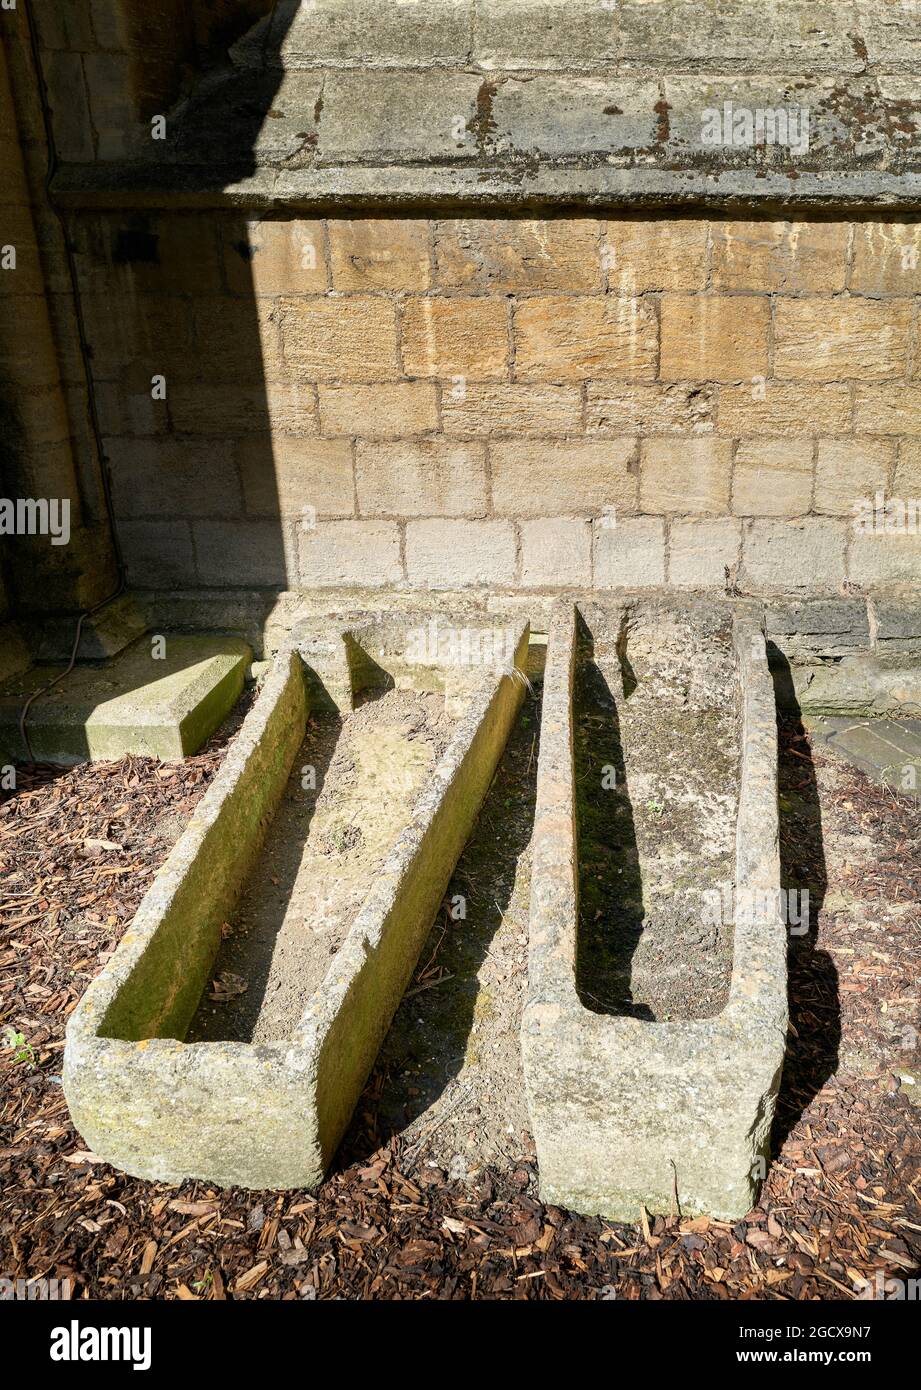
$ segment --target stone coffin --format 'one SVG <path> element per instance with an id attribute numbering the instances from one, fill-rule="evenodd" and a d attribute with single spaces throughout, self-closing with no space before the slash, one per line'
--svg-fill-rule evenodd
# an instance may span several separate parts
<path id="1" fill-rule="evenodd" d="M 487 791 L 524 694 L 528 628 L 519 624 L 511 635 L 512 658 L 477 664 L 452 661 L 450 628 L 413 646 L 411 618 L 343 625 L 317 623 L 299 632 L 277 658 L 222 767 L 145 897 L 127 933 L 74 1012 L 67 1028 L 63 1087 L 77 1128 L 96 1154 L 133 1175 L 172 1183 L 190 1178 L 253 1188 L 313 1187 L 320 1182 L 345 1129 Z M 451 741 L 415 801 L 411 816 L 372 881 L 343 941 L 290 1036 L 269 1042 L 184 1042 L 216 958 L 223 928 L 255 863 L 304 737 L 306 717 L 312 704 L 351 707 L 364 684 L 382 679 L 427 690 L 446 690 L 458 713 Z"/>
<path id="2" fill-rule="evenodd" d="M 751 1208 L 766 1170 L 770 1130 L 784 1058 L 787 1023 L 786 935 L 780 904 L 775 700 L 760 626 L 745 615 L 736 615 L 733 632 L 741 740 L 735 867 L 736 899 L 767 906 L 736 917 L 729 1001 L 717 1016 L 678 1022 L 655 1021 L 596 1012 L 584 1006 L 577 989 L 578 855 L 574 778 L 573 705 L 577 613 L 569 604 L 553 617 L 548 646 L 538 778 L 530 918 L 529 980 L 521 1034 L 527 1093 L 537 1149 L 543 1201 L 618 1220 L 637 1221 L 641 1205 L 654 1212 L 708 1213 L 720 1219 L 738 1219 Z"/>

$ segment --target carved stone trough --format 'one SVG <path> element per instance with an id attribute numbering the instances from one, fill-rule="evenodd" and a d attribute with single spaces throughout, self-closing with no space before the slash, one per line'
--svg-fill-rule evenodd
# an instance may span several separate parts
<path id="1" fill-rule="evenodd" d="M 578 659 L 577 612 L 570 604 L 555 614 L 549 634 L 539 761 L 530 916 L 529 981 L 522 1030 L 523 1056 L 529 1107 L 536 1141 L 542 1200 L 567 1208 L 633 1222 L 643 1205 L 651 1212 L 709 1213 L 720 1219 L 738 1219 L 752 1207 L 765 1170 L 772 1117 L 783 1064 L 787 1026 L 786 935 L 780 897 L 775 700 L 758 621 L 739 612 L 727 643 L 727 662 L 734 650 L 736 691 L 726 690 L 726 700 L 734 700 L 738 747 L 734 866 L 736 910 L 724 1004 L 714 1016 L 663 1020 L 588 1007 L 578 981 L 579 925 L 579 855 L 574 736 L 574 681 Z"/>
<path id="2" fill-rule="evenodd" d="M 173 1183 L 189 1177 L 253 1188 L 312 1187 L 319 1183 L 343 1134 L 481 805 L 524 695 L 528 629 L 519 624 L 513 632 L 478 626 L 432 628 L 428 617 L 365 618 L 305 626 L 277 658 L 224 763 L 144 899 L 127 933 L 74 1012 L 67 1028 L 63 1085 L 76 1127 L 97 1154 L 133 1175 Z M 456 722 L 413 796 L 405 823 L 361 885 L 361 899 L 322 975 L 284 1035 L 186 1042 L 222 944 L 222 928 L 232 918 L 249 876 L 258 872 L 263 846 L 298 760 L 310 711 L 333 708 L 345 717 L 376 690 L 394 687 L 435 693 L 449 701 Z M 369 785 L 363 806 L 361 776 L 357 776 L 357 825 L 382 789 Z"/>

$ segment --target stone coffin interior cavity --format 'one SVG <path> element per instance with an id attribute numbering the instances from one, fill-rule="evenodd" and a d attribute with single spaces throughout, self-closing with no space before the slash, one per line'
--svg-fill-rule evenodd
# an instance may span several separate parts
<path id="1" fill-rule="evenodd" d="M 739 754 L 739 711 L 736 699 L 730 613 L 713 612 L 688 625 L 681 613 L 586 610 L 578 632 L 574 686 L 574 747 L 579 870 L 577 985 L 582 1005 L 597 1012 L 660 1020 L 706 1017 L 720 1012 L 727 1001 L 732 960 L 732 907 Z"/>

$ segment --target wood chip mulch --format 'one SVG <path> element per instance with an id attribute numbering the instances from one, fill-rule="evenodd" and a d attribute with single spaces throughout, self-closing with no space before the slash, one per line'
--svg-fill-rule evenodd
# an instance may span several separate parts
<path id="1" fill-rule="evenodd" d="M 332 1174 L 317 1194 L 220 1192 L 201 1182 L 170 1188 L 129 1178 L 91 1155 L 71 1125 L 59 1080 L 65 1022 L 88 982 L 114 948 L 155 872 L 221 762 L 227 733 L 180 767 L 138 759 L 66 770 L 20 769 L 19 787 L 0 806 L 0 1026 L 13 1029 L 0 1055 L 0 1277 L 71 1279 L 75 1298 L 155 1299 L 808 1299 L 853 1298 L 859 1279 L 910 1278 L 921 1262 L 921 1110 L 909 1102 L 898 1067 L 919 1069 L 917 1047 L 910 1051 L 921 971 L 921 916 L 915 909 L 875 928 L 865 904 L 916 900 L 921 851 L 919 806 L 848 772 L 845 793 L 821 808 L 822 835 L 869 836 L 873 852 L 854 853 L 852 869 L 865 916 L 823 907 L 824 865 L 810 748 L 801 728 L 785 729 L 785 871 L 790 883 L 812 883 L 817 930 L 791 947 L 791 1043 L 778 1114 L 776 1155 L 758 1207 L 739 1223 L 639 1214 L 635 1226 L 582 1218 L 538 1202 L 534 1154 L 523 1140 L 520 1160 L 503 1171 L 482 1170 L 470 1181 L 454 1181 L 407 1150 L 398 1135 L 378 1134 L 375 1104 L 383 1078 L 373 1074 Z"/>

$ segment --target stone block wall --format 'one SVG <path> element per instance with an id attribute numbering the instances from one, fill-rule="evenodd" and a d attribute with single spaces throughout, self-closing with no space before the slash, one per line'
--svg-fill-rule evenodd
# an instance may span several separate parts
<path id="1" fill-rule="evenodd" d="M 0 33 L 11 76 L 1 137 L 3 244 L 17 245 L 16 277 L 0 275 L 5 493 L 70 497 L 79 537 L 59 553 L 17 537 L 5 571 L 12 607 L 85 608 L 114 591 L 113 524 L 130 586 L 175 592 L 382 587 L 406 589 L 599 590 L 655 585 L 736 593 L 803 593 L 918 587 L 921 484 L 921 357 L 918 346 L 921 163 L 917 149 L 919 0 L 698 4 L 691 0 L 411 0 L 93 0 L 3 11 Z M 705 139 L 707 114 L 781 114 L 809 139 Z"/>
<path id="2" fill-rule="evenodd" d="M 31 52 L 22 31 L 9 28 L 0 47 L 0 492 L 5 499 L 66 499 L 70 510 L 70 543 L 65 546 L 51 546 L 47 536 L 22 534 L 0 538 L 0 567 L 5 573 L 9 606 L 36 613 L 90 607 L 111 593 L 116 583 L 116 572 L 104 506 L 100 462 L 90 426 L 87 372 L 80 352 L 77 312 L 61 224 L 45 198 L 47 149 Z"/>
<path id="3" fill-rule="evenodd" d="M 918 584 L 921 577 L 918 534 L 858 533 L 854 508 L 887 498 L 921 499 L 921 369 L 917 297 L 921 290 L 921 223 L 870 221 L 737 221 L 708 218 L 254 218 L 203 210 L 180 213 L 87 213 L 73 217 L 72 233 L 98 410 L 130 582 L 145 587 L 467 586 L 613 589 L 653 584 L 754 593 Z"/>

